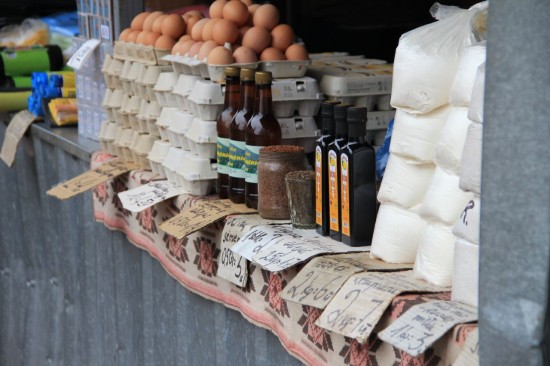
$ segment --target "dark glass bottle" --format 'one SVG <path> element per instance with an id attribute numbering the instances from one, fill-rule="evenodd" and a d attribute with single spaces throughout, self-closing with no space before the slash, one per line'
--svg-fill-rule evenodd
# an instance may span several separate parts
<path id="1" fill-rule="evenodd" d="M 341 224 L 342 242 L 351 246 L 360 246 L 371 245 L 377 211 L 375 161 L 375 150 L 366 140 L 367 108 L 352 107 L 347 110 L 348 118 L 348 144 L 341 149 L 340 155 L 341 177 Z"/>
<path id="2" fill-rule="evenodd" d="M 245 203 L 245 175 L 244 171 L 245 151 L 245 132 L 246 126 L 253 113 L 255 96 L 255 85 L 254 78 L 255 70 L 242 68 L 240 72 L 241 87 L 240 100 L 238 109 L 231 123 L 230 130 L 230 150 L 229 173 L 229 199 L 235 203 Z"/>
<path id="3" fill-rule="evenodd" d="M 257 169 L 259 157 L 259 151 L 262 147 L 281 144 L 282 134 L 278 120 L 274 117 L 273 112 L 272 93 L 271 89 L 272 77 L 271 72 L 256 72 L 255 76 L 256 90 L 256 96 L 254 113 L 247 125 L 245 135 L 246 146 L 245 167 L 245 202 L 247 206 L 256 209 L 258 204 Z M 286 199 L 285 196 L 280 199 Z"/>
<path id="4" fill-rule="evenodd" d="M 340 151 L 347 143 L 348 126 L 347 123 L 347 109 L 351 106 L 347 105 L 337 105 L 334 107 L 335 129 L 335 140 L 328 145 L 328 161 L 329 201 L 330 237 L 335 240 L 341 241 L 341 208 L 339 200 L 340 196 Z"/>
<path id="5" fill-rule="evenodd" d="M 315 184 L 316 190 L 316 229 L 319 234 L 326 236 L 330 234 L 329 197 L 328 168 L 328 145 L 334 141 L 335 128 L 334 113 L 334 106 L 340 102 L 333 101 L 327 101 L 322 103 L 321 109 L 322 129 L 322 136 L 316 141 L 315 162 L 315 174 L 316 180 Z"/>
<path id="6" fill-rule="evenodd" d="M 217 130 L 217 168 L 218 172 L 217 189 L 220 198 L 225 199 L 229 198 L 229 155 L 230 129 L 231 123 L 239 105 L 240 87 L 239 80 L 240 69 L 237 67 L 226 67 L 224 70 L 226 83 L 224 101 L 224 109 L 218 117 L 216 126 Z"/>

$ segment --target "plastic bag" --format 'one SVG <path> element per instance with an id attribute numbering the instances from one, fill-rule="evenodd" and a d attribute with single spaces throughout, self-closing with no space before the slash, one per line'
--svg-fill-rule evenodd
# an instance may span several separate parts
<path id="1" fill-rule="evenodd" d="M 38 45 L 46 45 L 49 41 L 48 25 L 41 20 L 29 18 L 23 21 L 20 25 L 10 25 L 0 29 L 0 47 L 20 47 Z"/>
<path id="2" fill-rule="evenodd" d="M 487 2 L 483 2 L 472 6 L 469 10 L 458 9 L 454 7 L 447 7 L 437 4 L 432 7 L 432 14 L 439 20 L 406 33 L 401 36 L 394 61 L 393 86 L 391 101 L 393 107 L 403 109 L 411 113 L 426 113 L 448 103 L 449 93 L 458 65 L 459 60 L 464 48 L 472 44 L 482 41 L 485 37 Z"/>
<path id="3" fill-rule="evenodd" d="M 393 128 L 394 122 L 394 118 L 389 122 L 383 144 L 376 153 L 376 170 L 377 180 L 380 181 L 382 180 L 388 161 L 390 153 L 390 146 Z"/>

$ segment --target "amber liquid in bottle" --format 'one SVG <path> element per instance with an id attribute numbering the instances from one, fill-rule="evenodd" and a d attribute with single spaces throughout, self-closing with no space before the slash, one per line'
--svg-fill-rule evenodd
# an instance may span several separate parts
<path id="1" fill-rule="evenodd" d="M 328 178 L 329 212 L 330 224 L 329 222 L 330 237 L 335 240 L 341 241 L 341 216 L 340 195 L 340 151 L 347 143 L 348 126 L 347 123 L 347 109 L 351 106 L 347 105 L 338 105 L 334 107 L 335 127 L 335 140 L 328 145 Z"/>
<path id="2" fill-rule="evenodd" d="M 256 209 L 258 204 L 257 170 L 259 155 L 259 151 L 262 147 L 281 144 L 282 134 L 278 120 L 273 116 L 272 94 L 271 87 L 272 77 L 270 72 L 257 72 L 255 75 L 256 89 L 256 96 L 254 113 L 247 125 L 245 135 L 246 146 L 245 169 L 245 202 L 247 206 Z M 286 199 L 286 197 L 281 197 L 281 199 Z"/>
<path id="3" fill-rule="evenodd" d="M 362 246 L 371 245 L 377 213 L 376 186 L 375 161 L 375 150 L 366 140 L 366 130 L 367 112 L 366 108 L 348 108 L 348 143 L 340 152 L 341 180 L 341 213 L 342 219 L 341 224 L 342 242 L 351 246 Z"/>
<path id="4" fill-rule="evenodd" d="M 218 117 L 216 126 L 217 130 L 217 168 L 218 172 L 217 189 L 220 198 L 225 199 L 229 198 L 229 160 L 230 126 L 234 116 L 238 108 L 239 104 L 240 87 L 239 80 L 240 69 L 235 67 L 225 67 L 226 82 L 224 102 L 224 109 Z"/>
<path id="5" fill-rule="evenodd" d="M 241 69 L 240 77 L 241 83 L 241 87 L 240 100 L 238 109 L 234 116 L 230 126 L 230 150 L 229 173 L 229 199 L 235 203 L 245 203 L 245 174 L 244 170 L 245 152 L 245 132 L 246 126 L 253 113 L 255 96 L 255 83 L 254 78 L 255 70 L 251 69 Z"/>

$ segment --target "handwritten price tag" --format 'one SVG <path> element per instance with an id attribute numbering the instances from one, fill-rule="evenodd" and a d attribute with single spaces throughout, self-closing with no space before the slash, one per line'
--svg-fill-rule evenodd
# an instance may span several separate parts
<path id="1" fill-rule="evenodd" d="M 173 183 L 166 180 L 160 181 L 152 181 L 147 184 L 131 190 L 119 193 L 118 195 L 124 208 L 132 212 L 139 212 L 158 203 L 178 195 L 183 194 L 186 192 L 183 188 Z"/>
<path id="2" fill-rule="evenodd" d="M 24 110 L 15 114 L 6 129 L 4 139 L 0 153 L 0 158 L 10 167 L 11 167 L 15 159 L 17 147 L 25 132 L 37 117 L 27 110 Z"/>
<path id="3" fill-rule="evenodd" d="M 424 281 L 413 278 L 411 271 L 385 273 L 377 272 L 365 272 L 357 274 L 351 276 L 329 304 L 315 323 L 323 328 L 358 340 L 362 343 L 366 342 L 369 336 L 391 302 L 394 297 L 403 292 L 437 292 L 446 291 L 450 289 L 434 286 Z"/>
<path id="4" fill-rule="evenodd" d="M 465 342 L 461 352 L 453 364 L 455 366 L 466 366 L 479 365 L 479 330 L 475 328 L 468 336 Z"/>
<path id="5" fill-rule="evenodd" d="M 457 302 L 449 301 L 432 301 L 426 303 L 415 305 L 388 327 L 378 334 L 379 338 L 408 353 L 413 356 L 417 356 L 423 352 L 440 338 L 449 330 L 457 324 L 471 322 L 477 320 L 477 308 Z"/>
<path id="6" fill-rule="evenodd" d="M 96 47 L 100 44 L 100 41 L 96 39 L 90 39 L 83 44 L 74 54 L 66 64 L 76 70 L 80 70 L 80 69 L 86 60 L 92 53 Z"/>

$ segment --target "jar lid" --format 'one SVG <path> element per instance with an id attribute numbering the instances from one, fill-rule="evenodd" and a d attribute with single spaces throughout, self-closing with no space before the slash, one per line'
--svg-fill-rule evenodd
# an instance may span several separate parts
<path id="1" fill-rule="evenodd" d="M 253 69 L 246 68 L 242 68 L 240 71 L 240 75 L 241 81 L 254 81 L 256 71 Z"/>
<path id="2" fill-rule="evenodd" d="M 239 77 L 240 73 L 240 68 L 231 66 L 229 67 L 225 67 L 224 71 L 227 78 L 228 77 Z"/>
<path id="3" fill-rule="evenodd" d="M 292 145 L 275 145 L 264 147 L 260 149 L 260 158 L 271 157 L 292 156 L 296 156 L 300 157 L 305 155 L 304 147 L 300 146 Z"/>
<path id="4" fill-rule="evenodd" d="M 265 71 L 259 71 L 255 73 L 255 82 L 258 86 L 259 85 L 271 84 L 272 80 L 272 76 L 271 72 Z"/>

